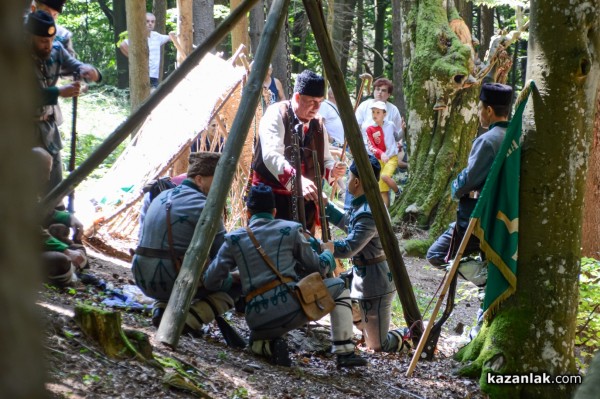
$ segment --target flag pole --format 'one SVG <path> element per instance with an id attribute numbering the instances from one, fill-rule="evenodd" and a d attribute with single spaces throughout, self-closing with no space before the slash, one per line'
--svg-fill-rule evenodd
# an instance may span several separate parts
<path id="1" fill-rule="evenodd" d="M 441 291 L 437 302 L 432 312 L 431 318 L 426 327 L 421 337 L 406 373 L 406 377 L 411 377 L 420 356 L 425 346 L 431 330 L 435 323 L 436 317 L 447 293 L 460 263 L 460 260 L 475 227 L 476 219 L 471 218 L 469 224 L 461 242 L 455 257 L 454 257 L 450 271 L 446 274 L 443 287 Z"/>

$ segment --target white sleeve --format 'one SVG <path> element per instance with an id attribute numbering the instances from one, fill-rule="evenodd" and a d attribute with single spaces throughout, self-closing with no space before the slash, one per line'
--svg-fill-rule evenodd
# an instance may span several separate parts
<path id="1" fill-rule="evenodd" d="M 291 189 L 291 176 L 288 171 L 293 171 L 292 167 L 285 157 L 284 153 L 285 149 L 284 140 L 285 130 L 279 104 L 274 104 L 268 107 L 259 124 L 259 135 L 261 146 L 263 160 L 264 164 L 274 177 L 278 179 L 287 189 Z"/>

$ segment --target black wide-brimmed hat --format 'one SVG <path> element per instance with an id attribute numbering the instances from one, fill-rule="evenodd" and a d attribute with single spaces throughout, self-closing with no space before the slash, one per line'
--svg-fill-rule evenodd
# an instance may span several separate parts
<path id="1" fill-rule="evenodd" d="M 323 77 L 309 70 L 304 70 L 297 76 L 294 88 L 294 92 L 304 95 L 315 97 L 325 97 L 325 81 Z"/>

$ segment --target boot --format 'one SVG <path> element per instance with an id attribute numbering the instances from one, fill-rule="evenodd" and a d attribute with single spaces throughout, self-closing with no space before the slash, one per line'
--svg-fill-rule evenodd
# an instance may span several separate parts
<path id="1" fill-rule="evenodd" d="M 286 340 L 282 338 L 276 338 L 270 342 L 271 356 L 271 360 L 273 364 L 282 366 L 287 367 L 291 366 L 292 362 L 289 356 L 289 350 L 288 345 Z"/>
<path id="2" fill-rule="evenodd" d="M 406 353 L 410 351 L 411 348 L 410 337 L 411 339 L 410 330 L 406 327 L 402 328 L 388 331 L 388 340 L 391 334 L 398 342 L 395 348 L 394 352 L 399 352 Z"/>
<path id="3" fill-rule="evenodd" d="M 153 306 L 151 320 L 154 327 L 157 328 L 159 327 L 161 321 L 165 311 L 167 304 L 168 303 L 164 302 L 156 301 Z"/>
<path id="4" fill-rule="evenodd" d="M 361 367 L 367 365 L 367 360 L 357 355 L 353 351 L 348 353 L 342 354 L 337 354 L 336 362 L 338 370 L 339 369 L 344 367 L 348 368 L 353 367 Z"/>

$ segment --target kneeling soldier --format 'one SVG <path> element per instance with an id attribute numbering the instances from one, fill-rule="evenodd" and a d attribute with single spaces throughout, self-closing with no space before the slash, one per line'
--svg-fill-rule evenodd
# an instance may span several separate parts
<path id="1" fill-rule="evenodd" d="M 136 284 L 146 295 L 156 300 L 152 317 L 153 324 L 158 327 L 170 296 L 185 254 L 193 236 L 196 225 L 204 208 L 211 185 L 220 154 L 207 152 L 190 153 L 187 177 L 180 186 L 161 192 L 151 203 L 147 211 L 132 265 L 132 270 Z M 234 306 L 235 298 L 239 296 L 239 285 L 235 285 L 225 292 L 213 292 L 200 285 L 197 290 L 186 320 L 185 333 L 200 334 L 202 325 L 211 322 L 216 319 L 227 343 L 232 346 L 245 346 L 244 342 L 226 322 L 220 320 L 219 316 Z M 209 255 L 212 260 L 223 242 L 225 229 L 221 220 L 219 229 L 212 244 Z"/>
<path id="2" fill-rule="evenodd" d="M 315 272 L 320 272 L 322 276 L 334 269 L 335 265 L 331 252 L 325 250 L 320 256 L 313 250 L 304 235 L 301 225 L 291 221 L 275 219 L 275 200 L 270 187 L 260 184 L 252 188 L 247 202 L 249 227 L 257 242 L 255 246 L 247 229 L 242 228 L 225 235 L 225 242 L 219 251 L 217 257 L 210 265 L 205 275 L 205 286 L 218 287 L 226 291 L 234 279 L 240 278 L 243 293 L 246 297 L 246 320 L 251 331 L 251 350 L 256 354 L 269 357 L 273 363 L 285 366 L 291 366 L 287 344 L 282 335 L 309 322 L 292 290 L 301 277 L 298 273 L 305 275 Z M 323 281 L 337 304 L 331 314 L 332 329 L 331 333 L 332 345 L 332 352 L 336 354 L 338 367 L 366 366 L 366 360 L 354 354 L 355 344 L 351 341 L 352 333 L 352 318 L 349 292 L 343 280 L 336 278 L 328 278 Z M 266 252 L 267 256 L 287 282 L 283 285 L 259 252 L 260 246 Z M 239 276 L 230 272 L 239 268 Z"/>

